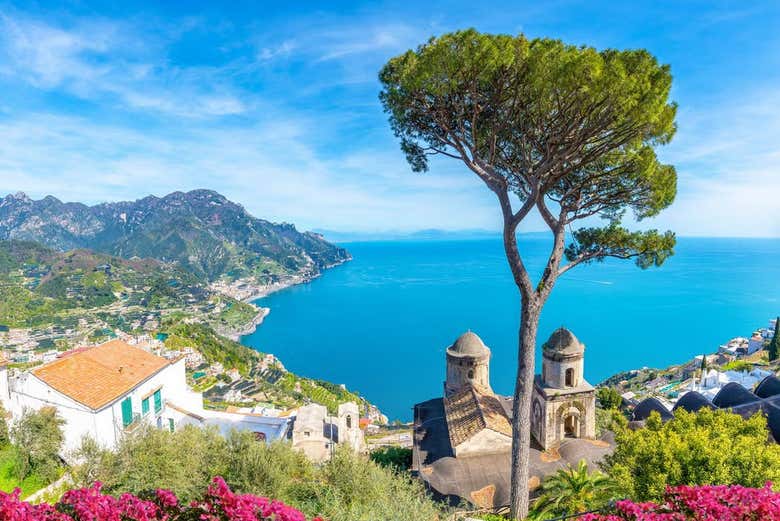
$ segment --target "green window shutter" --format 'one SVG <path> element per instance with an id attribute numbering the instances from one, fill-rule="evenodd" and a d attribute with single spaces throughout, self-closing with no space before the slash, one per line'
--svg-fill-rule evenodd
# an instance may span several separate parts
<path id="1" fill-rule="evenodd" d="M 169 428 L 170 432 L 174 432 L 175 430 L 175 425 L 173 417 L 168 419 L 169 424 Z"/>
<path id="2" fill-rule="evenodd" d="M 131 397 L 128 397 L 124 400 L 123 400 L 121 405 L 123 426 L 126 427 L 132 423 L 133 419 L 132 406 L 132 402 Z"/>
<path id="3" fill-rule="evenodd" d="M 161 411 L 162 407 L 161 389 L 154 392 L 154 404 L 155 412 L 158 413 Z"/>
<path id="4" fill-rule="evenodd" d="M 144 416 L 149 413 L 150 410 L 149 397 L 147 397 L 143 399 L 142 404 L 142 413 Z"/>

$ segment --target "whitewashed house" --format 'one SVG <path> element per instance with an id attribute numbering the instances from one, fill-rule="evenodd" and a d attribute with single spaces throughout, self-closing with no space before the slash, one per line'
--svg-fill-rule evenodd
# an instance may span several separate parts
<path id="1" fill-rule="evenodd" d="M 747 352 L 748 355 L 758 352 L 764 348 L 764 339 L 760 332 L 755 332 L 748 341 L 748 345 Z"/>
<path id="2" fill-rule="evenodd" d="M 172 430 L 188 424 L 217 426 L 224 434 L 232 428 L 253 430 L 258 439 L 272 440 L 285 437 L 289 421 L 285 418 L 260 418 L 255 415 L 237 414 L 203 409 L 202 395 L 189 390 L 186 382 L 185 359 L 167 360 L 118 339 L 99 346 L 77 349 L 35 369 L 10 377 L 5 365 L 0 365 L 0 401 L 13 417 L 18 417 L 26 409 L 39 409 L 45 406 L 54 406 L 65 421 L 63 454 L 79 446 L 83 437 L 88 436 L 107 447 L 115 447 L 122 438 L 145 424 Z"/>

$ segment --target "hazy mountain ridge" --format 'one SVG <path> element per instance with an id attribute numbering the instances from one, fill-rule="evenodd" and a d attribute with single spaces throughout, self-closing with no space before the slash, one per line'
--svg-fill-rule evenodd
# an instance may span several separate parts
<path id="1" fill-rule="evenodd" d="M 175 192 L 162 197 L 149 196 L 135 201 L 106 203 L 90 206 L 79 203 L 65 203 L 50 195 L 37 201 L 20 192 L 0 199 L 0 238 L 35 241 L 61 251 L 84 248 L 125 258 L 141 257 L 176 263 L 197 275 L 211 281 L 221 278 L 236 279 L 250 277 L 262 282 L 273 282 L 276 277 L 292 274 L 315 276 L 324 268 L 350 259 L 348 252 L 327 242 L 319 234 L 297 231 L 292 224 L 278 224 L 253 217 L 241 206 L 210 190 L 195 190 L 187 193 Z"/>

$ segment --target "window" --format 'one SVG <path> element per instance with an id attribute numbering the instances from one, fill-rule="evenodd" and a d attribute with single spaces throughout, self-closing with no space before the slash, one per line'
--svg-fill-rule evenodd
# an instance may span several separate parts
<path id="1" fill-rule="evenodd" d="M 142 400 L 142 415 L 146 416 L 149 413 L 150 409 L 149 397 L 147 397 Z"/>
<path id="2" fill-rule="evenodd" d="M 473 370 L 469 370 L 467 374 L 468 379 L 470 380 L 474 378 L 474 372 Z"/>
<path id="3" fill-rule="evenodd" d="M 131 397 L 127 397 L 121 404 L 123 426 L 126 427 L 130 425 L 133 421 L 132 402 Z"/>
<path id="4" fill-rule="evenodd" d="M 155 413 L 159 413 L 161 411 L 162 407 L 161 389 L 157 389 L 159 390 L 155 391 L 153 396 L 154 400 L 154 405 Z"/>
<path id="5" fill-rule="evenodd" d="M 346 425 L 347 429 L 353 428 L 352 427 L 352 419 L 350 415 L 347 415 L 346 418 Z"/>
<path id="6" fill-rule="evenodd" d="M 175 428 L 175 423 L 173 418 L 169 418 L 168 420 L 169 428 L 170 432 L 174 432 Z"/>
<path id="7" fill-rule="evenodd" d="M 572 368 L 568 368 L 565 372 L 565 385 L 569 387 L 575 386 L 574 385 L 574 371 Z"/>

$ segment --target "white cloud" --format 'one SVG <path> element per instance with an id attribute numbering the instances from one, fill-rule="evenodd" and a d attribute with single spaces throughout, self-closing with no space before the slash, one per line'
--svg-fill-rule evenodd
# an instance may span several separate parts
<path id="1" fill-rule="evenodd" d="M 727 101 L 681 112 L 679 119 L 680 129 L 673 143 L 663 157 L 677 167 L 679 178 L 679 194 L 676 202 L 657 219 L 657 224 L 671 227 L 682 234 L 699 235 L 775 237 L 780 236 L 780 151 L 777 139 L 780 134 L 780 91 L 759 89 L 731 97 Z"/>
<path id="2" fill-rule="evenodd" d="M 84 19 L 68 28 L 19 16 L 0 15 L 0 51 L 5 58 L 5 64 L 0 67 L 0 74 L 23 81 L 36 88 L 53 91 L 60 90 L 93 102 L 117 103 L 124 108 L 176 116 L 198 118 L 239 114 L 245 112 L 248 108 L 221 69 L 204 67 L 175 68 L 170 65 L 165 54 L 165 43 L 127 22 Z"/>
<path id="3" fill-rule="evenodd" d="M 413 27 L 403 24 L 395 24 L 383 23 L 365 27 L 342 28 L 336 31 L 326 31 L 316 34 L 316 38 L 321 43 L 316 47 L 320 53 L 319 61 L 325 61 L 345 58 L 355 55 L 405 48 L 412 44 L 407 43 L 415 40 L 419 32 Z"/>
<path id="4" fill-rule="evenodd" d="M 268 61 L 273 59 L 290 55 L 296 49 L 296 43 L 292 40 L 285 40 L 278 45 L 270 47 L 264 47 L 259 50 L 257 54 L 257 59 L 260 61 Z"/>
<path id="5" fill-rule="evenodd" d="M 48 93 L 65 94 L 86 100 L 97 117 L 87 118 L 44 106 L 36 112 L 5 103 L 0 108 L 0 192 L 26 191 L 37 197 L 52 194 L 63 199 L 90 202 L 126 199 L 202 187 L 216 189 L 261 217 L 294 222 L 302 227 L 360 231 L 498 228 L 498 210 L 491 194 L 458 163 L 449 159 L 436 160 L 430 173 L 413 175 L 392 138 L 376 101 L 376 72 L 386 58 L 424 41 L 433 27 L 422 19 L 413 25 L 375 18 L 352 22 L 321 20 L 303 28 L 281 28 L 277 33 L 248 38 L 248 52 L 222 55 L 207 64 L 180 63 L 171 58 L 171 49 L 187 30 L 202 30 L 204 21 L 191 20 L 173 29 L 131 20 L 78 19 L 71 23 L 61 20 L 44 21 L 9 13 L 0 15 L 0 81 Z M 673 229 L 682 235 L 725 235 L 780 236 L 780 155 L 776 143 L 780 130 L 780 92 L 775 89 L 747 90 L 707 104 L 701 99 L 685 105 L 679 116 L 680 129 L 672 145 L 661 151 L 662 157 L 677 166 L 680 178 L 678 199 L 671 208 L 646 225 Z M 526 232 L 545 228 L 536 217 L 523 225 Z M 297 75 L 282 67 L 289 60 L 302 70 Z M 340 87 L 339 98 L 331 98 L 331 87 Z"/>
<path id="6" fill-rule="evenodd" d="M 0 122 L 0 194 L 22 190 L 36 197 L 52 194 L 65 200 L 96 202 L 137 198 L 152 193 L 160 195 L 173 191 L 206 187 L 216 189 L 260 217 L 297 223 L 304 228 L 323 228 L 362 231 L 389 230 L 410 230 L 434 227 L 448 229 L 494 227 L 498 213 L 487 191 L 464 172 L 461 176 L 442 173 L 423 176 L 412 174 L 391 155 L 384 153 L 348 156 L 345 161 L 323 158 L 304 144 L 306 134 L 313 131 L 306 122 L 276 121 L 241 129 L 192 129 L 175 136 L 164 136 L 92 123 L 83 119 L 39 115 L 11 122 Z"/>

